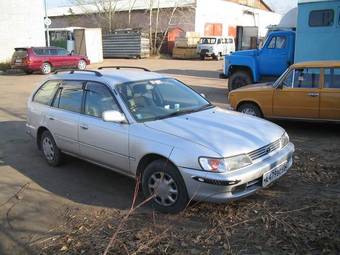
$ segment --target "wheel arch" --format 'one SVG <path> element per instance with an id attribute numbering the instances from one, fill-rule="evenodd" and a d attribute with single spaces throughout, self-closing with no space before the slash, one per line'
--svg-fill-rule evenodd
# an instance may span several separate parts
<path id="1" fill-rule="evenodd" d="M 260 110 L 262 118 L 264 116 L 263 113 L 263 111 L 259 103 L 253 100 L 243 100 L 239 102 L 238 103 L 236 107 L 236 110 L 239 111 L 239 109 L 242 105 L 247 104 L 252 104 L 256 106 Z"/>
<path id="2" fill-rule="evenodd" d="M 50 131 L 44 126 L 42 126 L 38 128 L 36 137 L 36 141 L 38 149 L 41 150 L 41 145 L 40 143 L 41 137 L 44 131 Z"/>
<path id="3" fill-rule="evenodd" d="M 168 158 L 162 155 L 155 153 L 149 153 L 145 155 L 139 160 L 139 162 L 136 171 L 136 178 L 141 177 L 145 168 L 152 162 L 161 159 L 166 161 L 167 163 L 172 165 L 178 169 L 178 167 Z"/>
<path id="4" fill-rule="evenodd" d="M 255 80 L 255 77 L 251 67 L 242 65 L 231 65 L 229 69 L 229 76 L 230 76 L 238 71 L 244 71 L 248 73 L 253 81 Z"/>

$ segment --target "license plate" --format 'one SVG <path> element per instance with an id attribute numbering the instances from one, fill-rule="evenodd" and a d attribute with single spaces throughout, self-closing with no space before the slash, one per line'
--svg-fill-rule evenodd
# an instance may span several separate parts
<path id="1" fill-rule="evenodd" d="M 267 172 L 263 175 L 263 180 L 262 184 L 264 188 L 265 187 L 274 181 L 279 178 L 284 174 L 286 173 L 288 169 L 287 168 L 287 162 L 285 162 L 280 165 L 274 168 Z"/>
<path id="2" fill-rule="evenodd" d="M 15 64 L 21 64 L 22 63 L 22 59 L 16 59 L 15 62 Z"/>

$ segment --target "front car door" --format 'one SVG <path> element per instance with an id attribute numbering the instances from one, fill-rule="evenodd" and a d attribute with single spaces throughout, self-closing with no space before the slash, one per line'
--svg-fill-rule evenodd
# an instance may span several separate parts
<path id="1" fill-rule="evenodd" d="M 78 131 L 79 120 L 79 116 L 81 111 L 82 100 L 83 94 L 83 81 L 63 81 L 60 85 L 53 102 L 52 106 L 49 111 L 46 117 L 47 127 L 53 135 L 59 148 L 64 151 L 74 154 L 79 154 Z"/>
<path id="2" fill-rule="evenodd" d="M 314 119 L 319 118 L 320 80 L 320 68 L 303 68 L 299 69 L 293 69 L 288 72 L 281 82 L 278 88 L 276 88 L 273 94 L 273 113 L 274 117 L 310 118 Z"/>
<path id="3" fill-rule="evenodd" d="M 103 84 L 95 82 L 87 82 L 85 89 L 85 93 L 83 114 L 80 118 L 79 123 L 79 131 L 80 153 L 83 157 L 108 167 L 124 172 L 129 171 L 129 164 L 128 137 L 129 125 L 120 123 L 106 122 L 101 118 L 104 111 L 113 110 L 121 111 L 118 104 L 110 90 Z"/>
<path id="4" fill-rule="evenodd" d="M 336 120 L 340 120 L 340 67 L 336 68 L 324 68 L 324 82 L 323 87 L 320 93 L 320 118 L 323 119 Z"/>
<path id="5" fill-rule="evenodd" d="M 263 48 L 259 52 L 258 59 L 259 65 L 259 70 L 262 75 L 277 76 L 281 75 L 288 67 L 289 57 L 288 51 L 289 45 L 287 35 L 281 34 L 283 35 L 276 35 L 269 37 Z"/>

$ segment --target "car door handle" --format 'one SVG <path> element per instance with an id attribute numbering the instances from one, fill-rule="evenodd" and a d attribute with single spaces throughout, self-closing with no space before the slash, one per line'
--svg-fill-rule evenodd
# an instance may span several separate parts
<path id="1" fill-rule="evenodd" d="M 88 125 L 86 124 L 80 124 L 80 128 L 82 128 L 84 130 L 88 130 Z"/>
<path id="2" fill-rule="evenodd" d="M 313 97 L 318 97 L 319 95 L 319 93 L 309 93 L 306 95 Z"/>

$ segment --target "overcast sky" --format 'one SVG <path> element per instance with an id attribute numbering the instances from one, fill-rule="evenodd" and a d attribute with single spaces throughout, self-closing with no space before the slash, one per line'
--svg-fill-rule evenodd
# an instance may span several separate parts
<path id="1" fill-rule="evenodd" d="M 289 10 L 297 5 L 297 0 L 264 0 L 273 10 L 279 13 L 284 14 Z M 61 6 L 66 6 L 70 5 L 70 1 L 68 0 L 47 0 L 47 4 L 49 8 L 51 8 Z"/>

